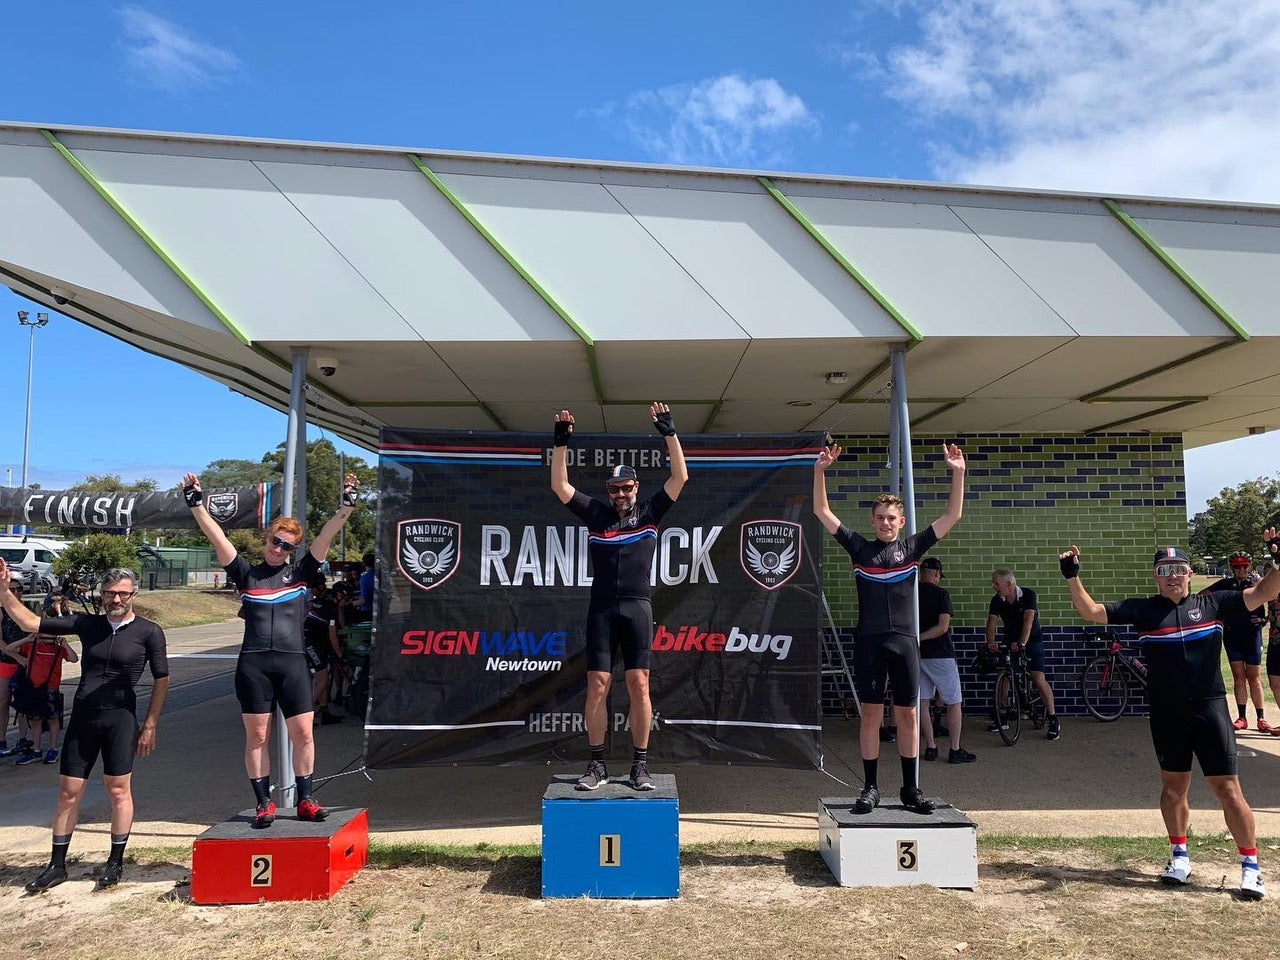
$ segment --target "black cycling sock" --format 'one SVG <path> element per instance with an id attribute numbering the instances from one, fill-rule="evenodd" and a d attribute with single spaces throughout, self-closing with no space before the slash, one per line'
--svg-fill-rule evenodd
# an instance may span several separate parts
<path id="1" fill-rule="evenodd" d="M 128 833 L 121 835 L 111 834 L 111 846 L 108 858 L 108 862 L 113 862 L 119 864 L 123 864 L 124 851 L 130 835 Z"/>
<path id="2" fill-rule="evenodd" d="M 51 859 L 50 865 L 57 868 L 65 869 L 66 859 L 71 839 L 71 833 L 64 835 L 53 835 Z"/>
<path id="3" fill-rule="evenodd" d="M 1244 719 L 1246 715 L 1247 703 L 1237 703 L 1238 715 L 1238 719 Z"/>
<path id="4" fill-rule="evenodd" d="M 864 776 L 864 783 L 866 787 L 878 787 L 877 774 L 878 776 L 878 758 L 867 759 L 863 758 Z"/>
<path id="5" fill-rule="evenodd" d="M 1255 710 L 1257 719 L 1262 719 L 1264 715 L 1264 708 L 1260 707 L 1256 707 Z"/>
<path id="6" fill-rule="evenodd" d="M 604 762 L 605 756 L 605 744 L 595 745 L 589 744 L 589 761 L 595 761 Z"/>
<path id="7" fill-rule="evenodd" d="M 633 763 L 647 763 L 647 748 L 637 748 L 633 748 Z"/>
<path id="8" fill-rule="evenodd" d="M 914 790 L 918 787 L 917 778 L 917 765 L 916 758 L 912 757 L 900 757 L 903 781 L 903 787 L 904 791 Z"/>
<path id="9" fill-rule="evenodd" d="M 297 795 L 297 800 L 300 802 L 305 799 L 309 799 L 312 797 L 313 783 L 313 774 L 309 775 L 295 777 L 295 783 Z"/>
<path id="10" fill-rule="evenodd" d="M 266 776 L 259 778 L 250 778 L 251 785 L 253 789 L 257 803 L 264 804 L 268 802 L 270 798 L 270 776 Z"/>

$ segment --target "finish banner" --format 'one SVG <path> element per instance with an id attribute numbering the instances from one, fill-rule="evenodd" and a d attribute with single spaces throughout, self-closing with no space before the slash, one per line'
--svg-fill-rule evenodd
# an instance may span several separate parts
<path id="1" fill-rule="evenodd" d="M 550 489 L 551 430 L 540 434 L 382 430 L 378 543 L 381 590 L 371 662 L 371 701 L 366 728 L 366 761 L 371 768 L 445 763 L 585 762 L 588 742 L 583 718 L 586 670 L 584 627 L 592 583 L 587 529 Z M 654 631 L 650 689 L 654 715 L 649 755 L 657 762 L 724 762 L 820 767 L 820 569 L 822 530 L 811 508 L 812 467 L 822 435 L 681 436 L 691 479 L 660 523 L 651 573 Z M 658 435 L 592 435 L 579 431 L 568 451 L 570 484 L 607 504 L 604 482 L 618 463 L 636 468 L 639 504 L 657 493 L 670 475 L 663 439 Z M 614 681 L 608 703 L 607 753 L 614 762 L 630 762 L 628 699 L 620 655 L 614 650 Z"/>
<path id="2" fill-rule="evenodd" d="M 59 526 L 97 530 L 124 530 L 132 528 L 195 528 L 195 523 L 180 491 L 118 492 L 49 491 L 41 489 L 0 488 L 0 523 L 36 526 Z M 241 487 L 206 489 L 204 502 L 210 514 L 225 528 L 265 528 L 280 512 L 280 483 L 260 484 Z"/>

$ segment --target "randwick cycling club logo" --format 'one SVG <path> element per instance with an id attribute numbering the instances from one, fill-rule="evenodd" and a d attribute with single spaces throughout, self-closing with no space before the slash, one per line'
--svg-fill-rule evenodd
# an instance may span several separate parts
<path id="1" fill-rule="evenodd" d="M 788 582 L 798 571 L 802 548 L 802 529 L 799 523 L 777 520 L 755 520 L 742 523 L 740 542 L 740 564 L 748 576 L 766 590 L 776 590 Z"/>
<path id="2" fill-rule="evenodd" d="M 216 521 L 224 524 L 234 518 L 238 512 L 238 494 L 233 492 L 227 493 L 214 493 L 206 495 L 204 499 L 206 508 L 211 517 Z"/>
<path id="3" fill-rule="evenodd" d="M 399 569 L 414 586 L 424 590 L 431 590 L 445 581 L 457 570 L 460 557 L 461 523 L 433 518 L 419 518 L 402 521 L 397 526 L 397 564 Z"/>

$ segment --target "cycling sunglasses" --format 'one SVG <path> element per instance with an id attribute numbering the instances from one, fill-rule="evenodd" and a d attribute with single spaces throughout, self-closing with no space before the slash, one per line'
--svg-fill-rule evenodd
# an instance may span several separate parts
<path id="1" fill-rule="evenodd" d="M 281 550 L 287 553 L 293 552 L 297 547 L 297 543 L 291 543 L 282 539 L 277 536 L 274 536 L 270 539 L 272 544 Z"/>
<path id="2" fill-rule="evenodd" d="M 1191 573 L 1191 569 L 1184 564 L 1160 564 L 1155 567 L 1155 574 L 1160 577 L 1177 576 L 1189 576 Z"/>
<path id="3" fill-rule="evenodd" d="M 606 488 L 609 493 L 615 493 L 628 494 L 634 491 L 638 485 L 635 480 L 622 483 L 606 483 Z"/>

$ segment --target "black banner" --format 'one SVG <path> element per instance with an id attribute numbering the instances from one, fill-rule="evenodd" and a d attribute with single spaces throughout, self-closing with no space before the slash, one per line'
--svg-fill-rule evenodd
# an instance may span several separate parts
<path id="1" fill-rule="evenodd" d="M 120 530 L 132 528 L 195 528 L 195 523 L 179 490 L 147 492 L 91 492 L 12 488 L 0 488 L 0 523 L 37 526 L 59 526 L 100 530 Z M 280 512 L 280 483 L 205 490 L 205 505 L 212 516 L 225 528 L 265 528 Z"/>
<path id="2" fill-rule="evenodd" d="M 582 760 L 587 756 L 583 715 L 586 669 L 583 628 L 590 591 L 586 528 L 550 491 L 550 434 L 383 430 L 380 456 L 378 552 L 382 587 L 371 664 L 371 702 L 366 731 L 366 760 L 372 768 L 448 762 L 509 763 Z M 662 762 L 776 763 L 801 767 L 820 766 L 820 527 L 811 510 L 812 466 L 822 435 L 681 436 L 691 479 L 660 525 L 652 575 L 655 630 L 651 690 L 655 719 L 650 756 Z M 670 473 L 661 436 L 578 435 L 569 450 L 571 484 L 604 501 L 604 480 L 619 462 L 638 470 L 641 502 L 656 493 Z M 627 694 L 619 661 L 608 706 L 610 751 L 617 760 L 630 759 Z"/>

